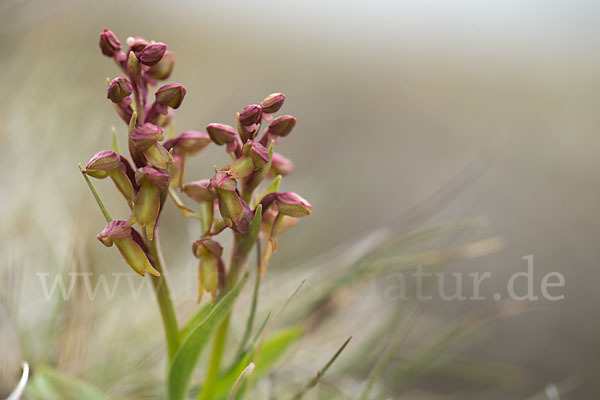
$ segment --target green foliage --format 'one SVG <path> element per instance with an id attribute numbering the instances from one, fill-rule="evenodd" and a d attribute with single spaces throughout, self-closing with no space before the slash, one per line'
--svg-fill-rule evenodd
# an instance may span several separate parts
<path id="1" fill-rule="evenodd" d="M 181 400 L 185 398 L 192 373 L 196 366 L 202 351 L 212 336 L 215 331 L 231 311 L 236 300 L 247 279 L 247 274 L 214 305 L 203 321 L 190 331 L 187 337 L 183 342 L 180 347 L 169 367 L 167 386 L 168 396 L 169 400 Z"/>
<path id="2" fill-rule="evenodd" d="M 25 393 L 27 397 L 33 400 L 109 400 L 109 398 L 93 386 L 75 377 L 65 375 L 56 370 L 49 367 L 43 366 L 36 369 L 31 380 L 28 385 Z"/>

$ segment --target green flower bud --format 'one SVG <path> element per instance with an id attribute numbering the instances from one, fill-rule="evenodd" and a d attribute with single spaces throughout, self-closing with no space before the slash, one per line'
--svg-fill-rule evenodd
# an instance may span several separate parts
<path id="1" fill-rule="evenodd" d="M 223 247 L 216 241 L 209 239 L 198 239 L 193 245 L 192 249 L 195 256 L 200 260 L 198 280 L 199 290 L 198 302 L 200 302 L 204 291 L 211 294 L 212 303 L 214 303 L 216 298 L 219 283 L 224 283 L 224 265 L 222 258 Z"/>
<path id="2" fill-rule="evenodd" d="M 145 227 L 148 237 L 152 240 L 155 226 L 160 211 L 161 203 L 161 191 L 165 190 L 168 186 L 169 176 L 166 172 L 161 171 L 150 166 L 146 166 L 137 170 L 135 174 L 136 181 L 140 188 L 136 197 L 133 212 L 136 221 L 143 227 Z"/>

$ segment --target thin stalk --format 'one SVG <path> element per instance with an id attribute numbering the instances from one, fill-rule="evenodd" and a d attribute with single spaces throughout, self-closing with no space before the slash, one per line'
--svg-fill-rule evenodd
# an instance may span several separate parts
<path id="1" fill-rule="evenodd" d="M 83 168 L 81 164 L 77 164 L 81 172 L 83 177 L 92 193 L 107 222 L 110 222 L 112 219 L 105 207 L 101 199 L 92 183 L 87 175 L 83 172 Z"/>
<path id="2" fill-rule="evenodd" d="M 149 240 L 144 233 L 144 237 L 150 255 L 154 262 L 154 268 L 161 274 L 159 277 L 151 275 L 151 279 L 158 303 L 162 319 L 167 346 L 169 360 L 172 360 L 180 346 L 180 341 L 179 328 L 175 311 L 167 282 L 165 267 L 159 242 L 159 229 L 156 227 L 153 240 Z"/>
<path id="3" fill-rule="evenodd" d="M 231 314 L 230 312 L 216 332 L 211 355 L 210 360 L 203 387 L 198 397 L 199 400 L 212 400 L 214 396 L 214 392 L 219 374 L 222 356 L 227 337 Z M 227 284 L 227 289 L 231 288 L 237 281 L 247 257 L 247 253 L 243 254 L 238 250 L 241 236 L 235 233 Z"/>

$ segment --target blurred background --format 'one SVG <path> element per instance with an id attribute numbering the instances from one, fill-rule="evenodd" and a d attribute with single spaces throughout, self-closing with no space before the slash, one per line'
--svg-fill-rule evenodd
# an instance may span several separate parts
<path id="1" fill-rule="evenodd" d="M 600 215 L 597 211 L 600 188 L 599 162 L 600 84 L 600 3 L 592 1 L 457 1 L 258 1 L 254 2 L 52 1 L 3 0 L 0 5 L 0 270 L 3 303 L 0 313 L 2 390 L 10 391 L 19 374 L 20 360 L 52 364 L 118 395 L 133 390 L 130 381 L 116 385 L 112 362 L 127 365 L 129 354 L 118 349 L 134 341 L 151 350 L 163 337 L 149 338 L 160 329 L 152 300 L 122 300 L 71 301 L 66 305 L 44 300 L 38 274 L 69 271 L 126 271 L 126 267 L 114 250 L 105 248 L 94 238 L 105 223 L 76 167 L 98 151 L 110 148 L 112 125 L 124 149 L 126 130 L 106 98 L 106 77 L 114 78 L 121 73 L 98 49 L 98 33 L 109 27 L 123 42 L 130 35 L 166 42 L 178 60 L 170 82 L 181 82 L 187 89 L 186 101 L 177 112 L 176 133 L 189 129 L 202 131 L 211 121 L 234 125 L 236 112 L 276 91 L 288 95 L 282 112 L 299 118 L 294 132 L 277 149 L 295 162 L 297 170 L 283 181 L 283 189 L 299 192 L 314 205 L 314 213 L 280 239 L 280 249 L 271 262 L 260 310 L 264 312 L 282 283 L 290 292 L 305 278 L 309 287 L 332 259 L 346 256 L 369 233 L 393 222 L 400 230 L 465 219 L 486 217 L 485 235 L 502 237 L 504 248 L 486 257 L 453 262 L 444 267 L 450 272 L 489 271 L 494 275 L 480 287 L 486 301 L 432 301 L 424 308 L 406 349 L 467 314 L 497 306 L 491 295 L 505 292 L 509 276 L 527 268 L 523 256 L 533 255 L 536 293 L 544 274 L 555 271 L 565 275 L 564 300 L 529 302 L 527 312 L 497 319 L 453 348 L 453 355 L 464 361 L 463 370 L 455 364 L 407 388 L 395 385 L 393 367 L 385 370 L 385 398 L 428 398 L 495 399 L 558 398 L 544 392 L 548 385 L 569 386 L 562 398 L 597 399 L 600 347 L 598 300 Z M 398 307 L 398 300 L 372 301 L 355 290 L 337 322 L 315 332 L 293 355 L 290 380 L 310 377 L 348 335 L 360 344 L 362 332 L 378 324 L 381 311 Z M 175 271 L 194 273 L 196 262 L 188 248 L 200 229 L 168 206 L 162 232 L 166 256 Z M 213 166 L 227 162 L 221 149 L 210 148 L 194 159 L 187 179 L 210 178 Z M 195 309 L 195 289 L 183 274 L 173 273 L 174 293 L 188 293 L 177 298 L 180 320 Z M 126 208 L 109 182 L 95 182 L 112 215 L 126 217 Z M 344 375 L 340 387 L 351 398 L 367 374 L 360 369 Z M 77 319 L 57 318 L 57 308 L 70 308 Z M 375 286 L 385 289 L 385 278 Z"/>

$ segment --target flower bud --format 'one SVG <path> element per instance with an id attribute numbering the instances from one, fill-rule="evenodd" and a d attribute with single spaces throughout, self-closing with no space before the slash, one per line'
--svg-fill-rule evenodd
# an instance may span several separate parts
<path id="1" fill-rule="evenodd" d="M 292 161 L 282 155 L 278 153 L 274 153 L 272 159 L 271 166 L 269 172 L 269 177 L 275 177 L 278 175 L 286 176 L 290 174 L 294 169 L 294 165 Z"/>
<path id="2" fill-rule="evenodd" d="M 172 72 L 174 68 L 176 60 L 172 52 L 170 51 L 166 51 L 162 59 L 155 65 L 149 68 L 147 72 L 152 78 L 159 80 L 164 80 L 168 79 Z"/>
<path id="3" fill-rule="evenodd" d="M 262 109 L 263 109 L 263 113 L 268 114 L 272 114 L 278 111 L 283 105 L 286 96 L 282 93 L 273 93 L 266 97 L 261 103 Z"/>
<path id="4" fill-rule="evenodd" d="M 227 144 L 235 142 L 237 137 L 236 132 L 232 126 L 222 124 L 212 123 L 208 125 L 207 124 L 206 129 L 210 137 L 215 144 L 220 145 Z"/>
<path id="5" fill-rule="evenodd" d="M 183 185 L 182 190 L 185 193 L 191 198 L 196 201 L 201 202 L 211 202 L 217 198 L 216 194 L 210 187 L 210 180 L 200 180 L 198 181 L 190 182 Z"/>
<path id="6" fill-rule="evenodd" d="M 238 121 L 244 126 L 249 126 L 253 124 L 257 123 L 261 120 L 262 112 L 262 107 L 259 105 L 249 105 L 244 107 L 242 111 L 239 114 Z"/>
<path id="7" fill-rule="evenodd" d="M 127 64 L 127 70 L 131 78 L 138 79 L 141 75 L 141 67 L 140 63 L 138 59 L 135 55 L 134 52 L 130 52 L 128 57 Z"/>
<path id="8" fill-rule="evenodd" d="M 119 77 L 112 80 L 109 85 L 107 92 L 107 98 L 111 100 L 114 103 L 120 103 L 124 99 L 130 96 L 133 90 L 131 83 L 125 77 Z"/>
<path id="9" fill-rule="evenodd" d="M 284 192 L 280 193 L 272 193 L 265 196 L 260 202 L 263 206 L 263 210 L 265 210 L 272 205 L 274 205 L 278 212 L 283 215 L 299 218 L 300 217 L 308 216 L 312 210 L 312 205 L 306 200 L 294 192 Z"/>
<path id="10" fill-rule="evenodd" d="M 252 141 L 248 141 L 243 148 L 243 152 L 245 155 L 249 155 L 253 163 L 256 168 L 261 168 L 266 165 L 269 161 L 269 153 L 265 147 L 259 143 Z"/>
<path id="11" fill-rule="evenodd" d="M 296 118 L 290 115 L 286 115 L 275 118 L 268 127 L 268 132 L 273 135 L 283 137 L 287 136 L 291 132 L 294 127 L 296 123 Z"/>
<path id="12" fill-rule="evenodd" d="M 185 89 L 182 85 L 178 84 L 169 84 L 159 88 L 155 94 L 155 101 L 159 104 L 170 107 L 176 109 L 181 105 L 186 93 Z"/>
<path id="13" fill-rule="evenodd" d="M 121 50 L 121 44 L 115 34 L 111 31 L 107 29 L 104 29 L 100 36 L 99 45 L 102 52 L 105 56 L 112 57 L 119 51 Z"/>
<path id="14" fill-rule="evenodd" d="M 109 222 L 106 226 L 96 237 L 107 247 L 111 247 L 114 243 L 129 266 L 137 273 L 144 277 L 146 271 L 159 277 L 160 273 L 153 268 L 145 252 L 133 238 L 132 234 L 133 230 L 127 221 L 119 220 L 114 220 Z"/>
<path id="15" fill-rule="evenodd" d="M 214 303 L 220 281 L 223 285 L 225 278 L 225 273 L 224 264 L 222 259 L 223 247 L 217 242 L 211 239 L 200 239 L 194 242 L 192 249 L 195 256 L 200 260 L 199 267 L 199 274 L 198 278 L 199 290 L 198 302 L 200 302 L 204 291 L 210 293 L 213 304 Z"/>
<path id="16" fill-rule="evenodd" d="M 135 202 L 133 210 L 133 215 L 140 226 L 145 227 L 148 236 L 152 241 L 155 224 L 160 211 L 161 201 L 161 192 L 167 188 L 169 180 L 169 175 L 165 172 L 161 171 L 150 166 L 146 166 L 137 170 L 135 174 L 136 183 L 140 186 Z"/>
<path id="17" fill-rule="evenodd" d="M 144 124 L 136 128 L 131 136 L 131 138 L 135 146 L 141 150 L 149 147 L 158 141 L 164 140 L 163 134 L 164 130 L 160 127 L 151 123 L 144 123 Z"/>
<path id="18" fill-rule="evenodd" d="M 243 235 L 247 233 L 249 223 L 252 219 L 252 214 L 247 204 L 241 198 L 237 190 L 237 182 L 228 175 L 230 174 L 223 172 L 219 172 L 213 176 L 210 182 L 211 188 L 216 191 L 218 199 L 220 213 L 226 225 L 238 233 Z"/>
<path id="19" fill-rule="evenodd" d="M 83 172 L 90 176 L 101 179 L 110 176 L 117 188 L 128 201 L 133 201 L 135 191 L 130 175 L 131 167 L 126 159 L 112 151 L 101 151 L 91 158 Z"/>
<path id="20" fill-rule="evenodd" d="M 189 154 L 195 154 L 201 151 L 211 143 L 211 137 L 207 134 L 194 131 L 184 131 L 182 134 L 175 138 L 171 139 L 165 143 L 165 148 L 169 149 L 172 148 L 176 148 L 181 150 Z"/>
<path id="21" fill-rule="evenodd" d="M 163 57 L 167 49 L 167 45 L 163 43 L 157 42 L 159 43 L 152 43 L 143 48 L 143 49 L 136 54 L 141 64 L 148 66 L 153 66 L 159 63 Z"/>

